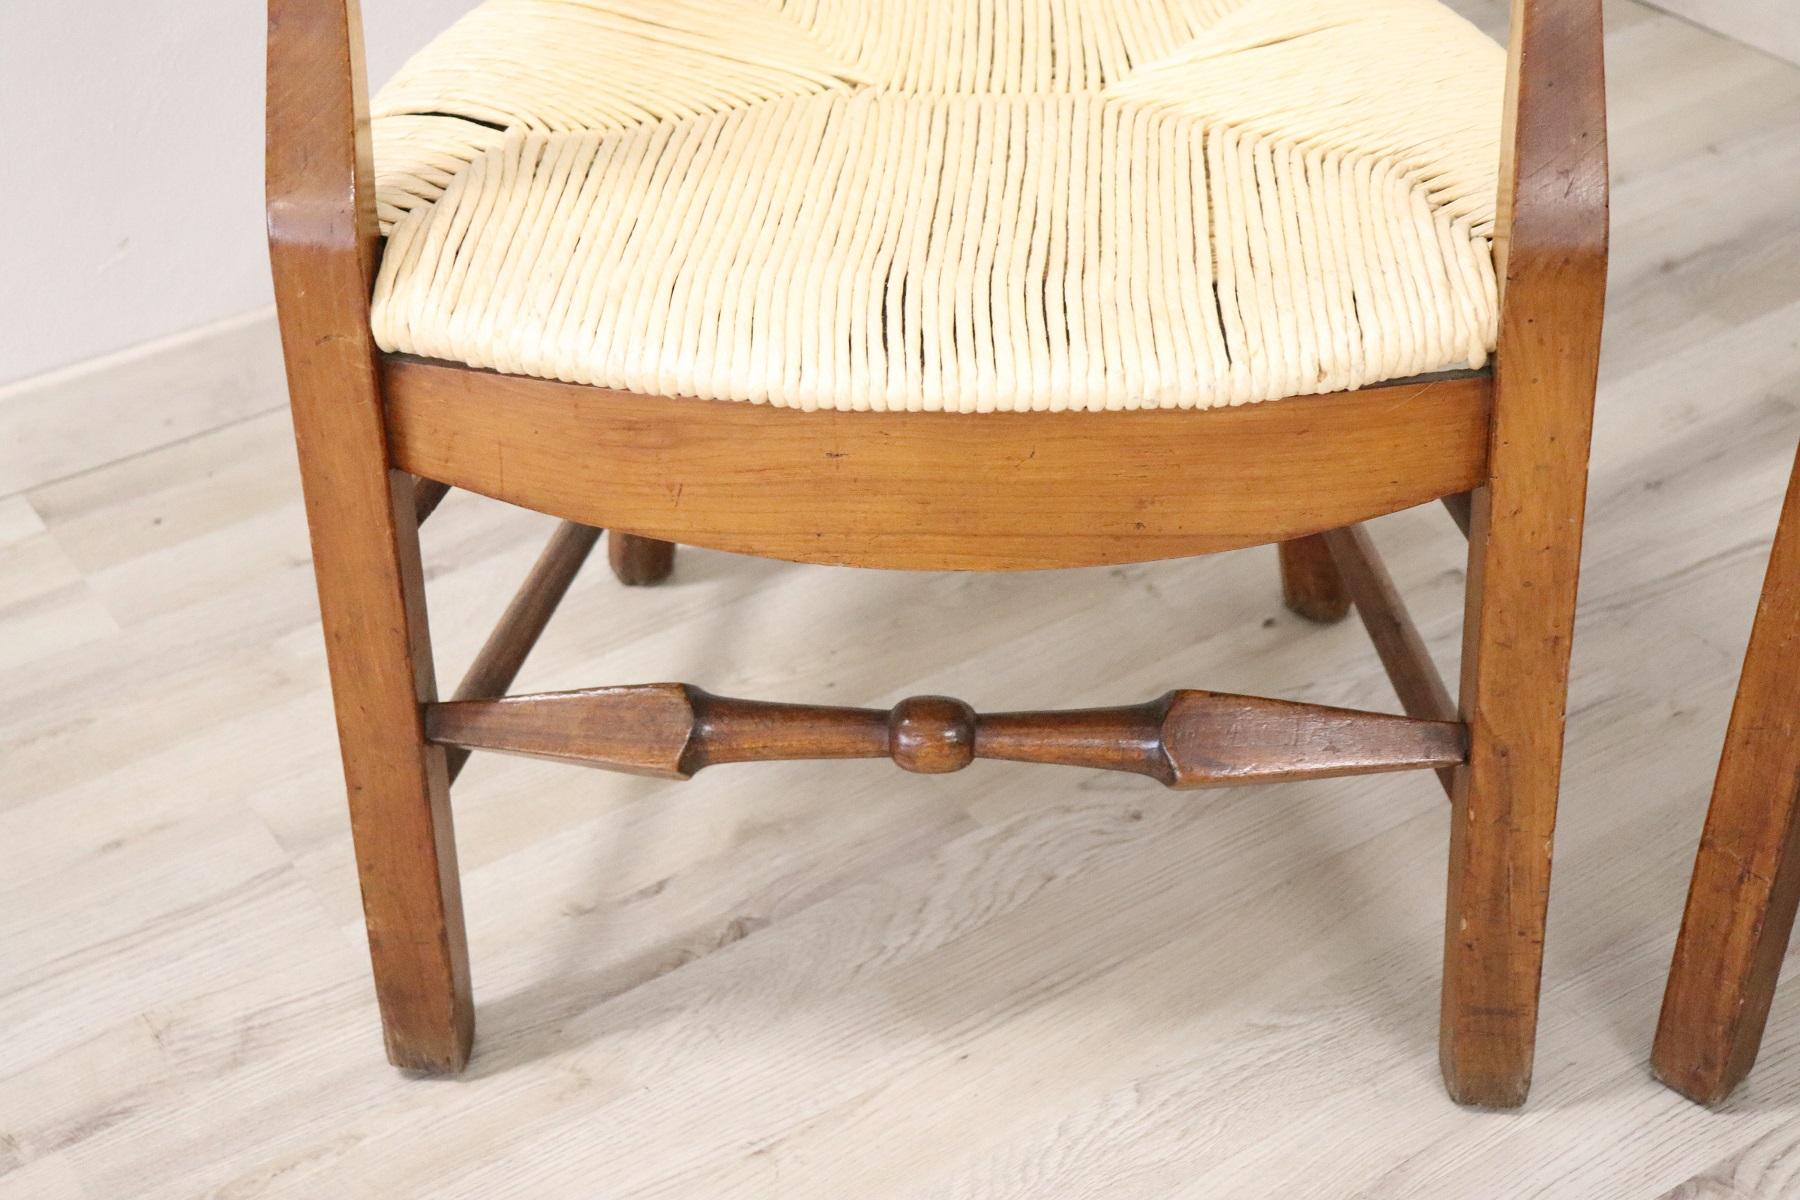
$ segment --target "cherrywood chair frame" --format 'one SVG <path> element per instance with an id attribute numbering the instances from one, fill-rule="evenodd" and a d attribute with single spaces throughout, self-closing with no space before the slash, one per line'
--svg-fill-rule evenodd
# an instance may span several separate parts
<path id="1" fill-rule="evenodd" d="M 1720 1104 L 1746 1076 L 1756 1060 L 1800 900 L 1800 458 L 1798 454 L 1777 532 L 1695 866 L 1681 930 L 1671 966 L 1652 1058 L 1653 1070 L 1668 1085 L 1700 1103 Z"/>
<path id="2" fill-rule="evenodd" d="M 448 786 L 471 748 L 509 750 L 681 778 L 718 761 L 887 756 L 913 772 L 953 771 L 978 756 L 1138 771 L 1178 787 L 1427 767 L 1440 770 L 1452 802 L 1441 1027 L 1441 1068 L 1458 1101 L 1504 1107 L 1524 1101 L 1531 1073 L 1606 257 L 1607 183 L 1599 0 L 1513 0 L 1496 264 L 1502 281 L 1499 347 L 1491 370 L 1415 379 L 1343 394 L 1216 410 L 1086 414 L 802 413 L 752 405 L 630 395 L 381 354 L 367 319 L 378 245 L 358 0 L 269 0 L 267 183 L 273 271 L 375 982 L 391 1062 L 417 1071 L 456 1072 L 471 1052 L 473 1012 Z M 954 699 L 915 697 L 886 712 L 725 700 L 679 684 L 506 698 L 502 694 L 603 527 L 621 579 L 649 583 L 667 572 L 673 542 L 806 562 L 922 569 L 1014 570 L 1153 560 L 1277 542 L 1288 603 L 1318 619 L 1361 613 L 1408 715 L 1390 716 L 1186 690 L 1126 709 L 980 715 Z M 440 703 L 428 637 L 418 530 L 448 484 L 566 520 L 450 702 Z M 1468 533 L 1469 565 L 1460 700 L 1451 700 L 1360 522 L 1442 498 Z"/>

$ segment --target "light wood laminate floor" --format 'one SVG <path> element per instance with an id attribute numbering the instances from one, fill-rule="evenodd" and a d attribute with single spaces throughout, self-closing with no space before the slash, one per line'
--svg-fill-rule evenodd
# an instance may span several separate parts
<path id="1" fill-rule="evenodd" d="M 1724 1112 L 1704 1112 L 1652 1082 L 1645 1059 L 1700 825 L 1800 413 L 1800 69 L 1623 0 L 1609 10 L 1616 185 L 1615 254 L 1536 1084 L 1520 1114 L 1464 1112 L 1443 1096 L 1435 1047 L 1447 807 L 1430 773 L 1179 796 L 1132 778 L 985 763 L 948 778 L 905 777 L 886 764 L 720 768 L 685 786 L 478 756 L 455 794 L 479 1012 L 477 1058 L 461 1081 L 408 1080 L 381 1059 L 290 440 L 269 321 L 253 318 L 152 355 L 0 395 L 0 1197 L 15 1200 L 223 1197 L 1614 1197 L 1800 1196 L 1800 978 L 1779 994 L 1757 1073 Z M 949 692 L 985 708 L 1129 702 L 1187 685 L 1392 709 L 1395 703 L 1358 625 L 1308 626 L 1281 609 L 1271 549 L 1178 563 L 1011 577 L 856 573 L 684 551 L 667 587 L 621 590 L 597 558 L 583 574 L 519 684 L 524 689 L 684 678 L 730 694 L 883 705 L 915 691 Z M 424 533 L 443 677 L 453 680 L 536 552 L 548 520 L 457 494 Z M 1460 613 L 1462 542 L 1434 506 L 1382 520 L 1374 531 L 1451 677 Z"/>

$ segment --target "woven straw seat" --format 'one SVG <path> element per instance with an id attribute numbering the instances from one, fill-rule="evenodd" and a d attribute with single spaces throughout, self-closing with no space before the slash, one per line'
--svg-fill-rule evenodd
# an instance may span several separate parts
<path id="1" fill-rule="evenodd" d="M 1496 340 L 1496 290 L 1491 255 L 1505 60 L 1500 47 L 1433 0 L 488 0 L 413 59 L 373 102 L 378 211 L 387 241 L 371 312 L 382 349 L 634 392 L 812 408 L 965 411 L 1206 407 L 1333 391 L 1483 361 Z"/>

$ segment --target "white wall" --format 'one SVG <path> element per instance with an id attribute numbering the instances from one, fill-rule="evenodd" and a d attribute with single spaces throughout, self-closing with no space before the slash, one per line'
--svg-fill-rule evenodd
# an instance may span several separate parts
<path id="1" fill-rule="evenodd" d="M 257 308 L 271 302 L 262 216 L 262 124 L 264 8 L 257 0 L 102 0 L 88 3 L 7 3 L 0 41 L 0 343 L 0 384 Z M 364 0 L 370 75 L 377 85 L 412 51 L 472 5 L 473 0 Z"/>
<path id="2" fill-rule="evenodd" d="M 1656 6 L 1788 61 L 1800 64 L 1800 9 L 1795 0 L 1650 0 Z"/>

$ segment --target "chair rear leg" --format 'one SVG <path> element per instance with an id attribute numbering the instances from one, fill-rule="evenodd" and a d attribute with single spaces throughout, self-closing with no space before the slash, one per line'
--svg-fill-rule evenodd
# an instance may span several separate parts
<path id="1" fill-rule="evenodd" d="M 675 548 L 673 543 L 651 538 L 611 531 L 607 536 L 609 563 L 617 579 L 626 586 L 648 586 L 663 582 L 672 571 Z"/>
<path id="2" fill-rule="evenodd" d="M 1283 600 L 1290 610 L 1309 620 L 1322 623 L 1332 623 L 1342 620 L 1349 612 L 1351 601 L 1335 563 L 1324 535 L 1312 535 L 1278 544 Z"/>

